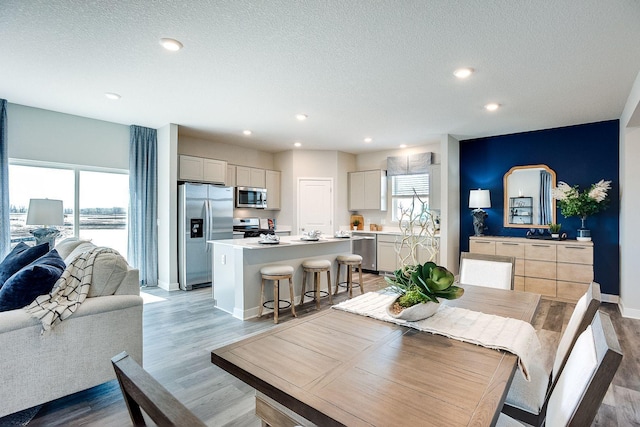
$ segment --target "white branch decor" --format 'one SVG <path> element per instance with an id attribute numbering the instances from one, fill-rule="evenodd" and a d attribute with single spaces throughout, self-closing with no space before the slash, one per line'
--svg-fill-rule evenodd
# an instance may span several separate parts
<path id="1" fill-rule="evenodd" d="M 418 248 L 422 248 L 429 255 L 425 261 L 431 261 L 435 262 L 439 251 L 439 238 L 436 238 L 437 227 L 436 226 L 436 217 L 427 207 L 426 203 L 414 192 L 412 203 L 409 207 L 400 206 L 399 224 L 401 232 L 401 237 L 396 239 L 395 248 L 398 258 L 402 267 L 421 264 L 418 260 Z"/>

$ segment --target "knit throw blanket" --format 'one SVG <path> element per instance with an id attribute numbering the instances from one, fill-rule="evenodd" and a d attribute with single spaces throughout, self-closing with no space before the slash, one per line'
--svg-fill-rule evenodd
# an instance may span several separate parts
<path id="1" fill-rule="evenodd" d="M 93 268 L 96 257 L 104 253 L 117 253 L 114 249 L 103 247 L 97 247 L 80 255 L 69 264 L 55 284 L 51 292 L 36 298 L 25 310 L 32 316 L 41 320 L 43 328 L 42 332 L 51 330 L 54 326 L 72 315 L 86 298 L 93 278 Z"/>
<path id="2" fill-rule="evenodd" d="M 397 294 L 370 292 L 333 306 L 333 308 L 390 322 L 439 335 L 489 348 L 507 351 L 518 356 L 518 362 L 520 370 L 526 380 L 530 381 L 529 368 L 539 356 L 541 349 L 540 342 L 532 325 L 521 320 L 492 315 L 460 308 L 446 306 L 446 303 L 441 303 L 437 312 L 431 317 L 414 322 L 393 318 L 387 314 L 386 309 L 398 296 Z"/>

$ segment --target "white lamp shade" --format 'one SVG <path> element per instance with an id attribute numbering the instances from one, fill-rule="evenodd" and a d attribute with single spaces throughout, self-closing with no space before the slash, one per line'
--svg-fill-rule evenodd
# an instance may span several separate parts
<path id="1" fill-rule="evenodd" d="M 483 190 L 479 189 L 477 190 L 470 190 L 469 201 L 469 208 L 491 208 L 490 195 L 490 190 Z"/>
<path id="2" fill-rule="evenodd" d="M 64 225 L 63 200 L 45 199 L 30 199 L 29 207 L 26 222 L 27 225 Z"/>

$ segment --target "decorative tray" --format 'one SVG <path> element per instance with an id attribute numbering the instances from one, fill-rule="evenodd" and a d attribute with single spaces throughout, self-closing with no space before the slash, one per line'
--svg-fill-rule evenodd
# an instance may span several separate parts
<path id="1" fill-rule="evenodd" d="M 261 240 L 257 242 L 260 244 L 269 244 L 271 245 L 278 244 L 281 242 L 274 240 Z"/>
<path id="2" fill-rule="evenodd" d="M 306 241 L 318 241 L 319 239 L 318 237 L 314 238 L 305 237 L 301 237 L 301 239 L 299 240 Z"/>

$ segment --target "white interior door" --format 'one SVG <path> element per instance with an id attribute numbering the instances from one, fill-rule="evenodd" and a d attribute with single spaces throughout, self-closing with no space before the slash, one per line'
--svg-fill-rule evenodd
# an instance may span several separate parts
<path id="1" fill-rule="evenodd" d="M 305 231 L 314 230 L 319 230 L 326 235 L 332 235 L 334 231 L 333 228 L 333 201 L 332 192 L 333 182 L 331 178 L 300 178 L 298 182 L 298 233 L 301 234 Z"/>

